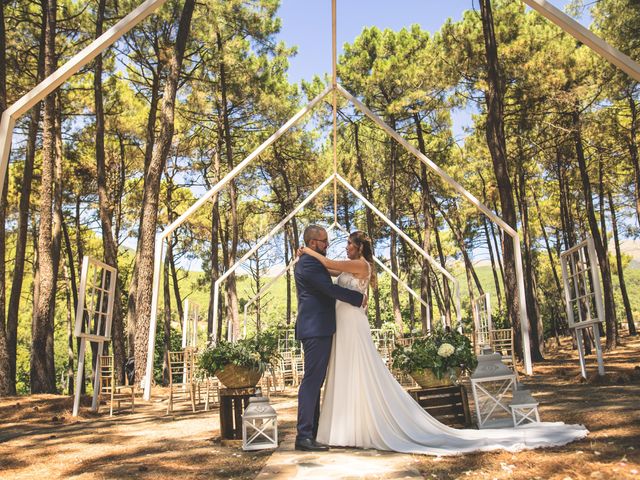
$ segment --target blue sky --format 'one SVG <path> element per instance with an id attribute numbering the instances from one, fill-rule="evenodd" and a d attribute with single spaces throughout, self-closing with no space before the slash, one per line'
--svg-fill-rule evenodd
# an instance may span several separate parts
<path id="1" fill-rule="evenodd" d="M 338 55 L 340 55 L 343 43 L 351 43 L 366 26 L 376 26 L 382 29 L 389 28 L 398 30 L 416 23 L 426 30 L 434 33 L 449 17 L 455 21 L 459 20 L 465 10 L 479 8 L 478 0 L 337 0 L 337 33 Z M 330 73 L 331 67 L 331 0 L 281 0 L 281 5 L 278 15 L 282 20 L 282 28 L 278 37 L 288 45 L 298 45 L 298 54 L 290 60 L 289 78 L 291 82 L 298 82 L 303 79 L 308 80 L 316 74 Z M 471 123 L 471 109 L 452 112 L 454 136 L 459 140 L 464 137 L 463 128 Z M 569 0 L 554 0 L 549 2 L 559 8 L 563 8 Z"/>
<path id="2" fill-rule="evenodd" d="M 448 17 L 458 21 L 465 10 L 478 9 L 478 1 L 463 0 L 337 0 L 337 40 L 339 53 L 344 42 L 352 42 L 365 26 L 377 26 L 382 29 L 389 28 L 396 30 L 418 23 L 422 28 L 431 32 L 438 30 Z M 282 27 L 279 38 L 288 44 L 298 46 L 298 55 L 292 59 L 289 74 L 290 80 L 296 82 L 302 79 L 309 79 L 315 74 L 330 72 L 331 66 L 331 0 L 281 0 L 281 5 L 278 15 L 282 20 Z M 569 0 L 554 0 L 549 2 L 561 9 Z"/>

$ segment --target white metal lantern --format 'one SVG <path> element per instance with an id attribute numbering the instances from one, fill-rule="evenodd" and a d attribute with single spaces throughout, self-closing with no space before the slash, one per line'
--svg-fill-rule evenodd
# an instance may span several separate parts
<path id="1" fill-rule="evenodd" d="M 478 365 L 470 377 L 479 428 L 507 426 L 512 426 L 512 414 L 508 406 L 506 397 L 510 397 L 514 393 L 516 382 L 516 375 L 510 368 L 501 361 L 502 356 L 498 353 L 478 355 Z M 508 419 L 499 419 L 497 415 L 505 412 L 509 415 Z"/>
<path id="2" fill-rule="evenodd" d="M 277 429 L 277 415 L 275 411 L 268 401 L 267 397 L 258 396 L 249 398 L 249 403 L 242 417 L 242 426 L 243 448 L 244 451 L 277 448 L 278 444 Z"/>

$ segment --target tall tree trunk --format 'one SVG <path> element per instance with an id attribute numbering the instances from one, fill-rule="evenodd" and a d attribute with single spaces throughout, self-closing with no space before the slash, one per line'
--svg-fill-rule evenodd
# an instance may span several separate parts
<path id="1" fill-rule="evenodd" d="M 637 335 L 637 333 L 633 317 L 633 313 L 631 307 L 624 278 L 624 274 L 622 262 L 622 258 L 618 233 L 617 221 L 613 198 L 610 190 L 608 193 L 608 198 L 611 215 L 611 220 L 613 232 L 613 237 L 616 255 L 617 272 L 626 316 L 629 334 L 633 336 Z"/>
<path id="2" fill-rule="evenodd" d="M 215 283 L 220 276 L 219 256 L 220 228 L 219 197 L 217 193 L 211 199 L 212 208 L 211 211 L 211 244 L 209 257 L 211 267 L 210 276 L 209 299 L 207 322 L 207 330 L 209 339 L 214 335 L 213 314 Z M 219 154 L 221 142 L 221 137 L 218 131 L 217 140 L 217 147 L 214 153 L 213 161 L 214 179 L 216 183 L 220 180 L 220 156 Z M 205 180 L 208 189 L 212 188 L 206 175 Z M 222 318 L 218 317 L 218 324 L 219 326 Z M 217 333 L 217 338 L 221 338 Z"/>
<path id="3" fill-rule="evenodd" d="M 502 219 L 516 231 L 517 230 L 516 213 L 513 196 L 513 190 L 508 168 L 506 143 L 504 132 L 504 81 L 500 69 L 490 0 L 480 0 L 480 6 L 487 63 L 487 86 L 485 93 L 487 112 L 486 139 L 492 160 L 500 198 Z M 503 257 L 505 276 L 505 292 L 508 316 L 514 329 L 514 340 L 515 348 L 519 355 L 523 354 L 520 334 L 521 328 L 519 314 L 520 300 L 518 296 L 518 286 L 516 274 L 514 245 L 510 237 L 506 236 L 503 245 Z"/>
<path id="4" fill-rule="evenodd" d="M 78 292 L 77 287 L 75 266 L 74 261 L 70 238 L 67 226 L 63 217 L 62 226 L 62 230 L 67 258 L 65 264 L 65 269 L 68 311 L 71 316 L 71 324 L 68 333 L 68 363 L 67 367 L 73 378 L 74 358 L 74 351 L 73 346 L 74 338 L 76 341 L 76 349 L 79 353 L 80 347 L 80 339 L 75 339 L 74 332 L 75 313 L 77 312 L 78 300 Z M 73 395 L 74 381 L 71 377 L 69 387 L 69 395 Z M 83 372 L 82 386 L 81 393 L 85 393 L 85 372 Z"/>
<path id="5" fill-rule="evenodd" d="M 24 275 L 29 223 L 29 211 L 37 137 L 41 114 L 42 102 L 39 102 L 30 112 L 29 124 L 26 145 L 25 159 L 20 194 L 16 246 L 14 268 L 7 317 L 7 344 L 11 383 L 11 394 L 15 394 L 17 339 L 18 320 Z M 43 8 L 38 57 L 38 69 L 36 81 L 38 82 L 43 78 L 44 72 L 45 44 L 46 10 Z"/>
<path id="6" fill-rule="evenodd" d="M 489 232 L 489 228 L 488 226 L 489 220 L 484 215 L 482 219 L 484 233 L 487 243 L 487 247 L 489 252 L 492 274 L 494 281 L 494 285 L 496 289 L 496 294 L 498 311 L 502 309 L 502 296 L 499 278 L 498 275 L 498 269 L 497 264 L 499 261 L 494 253 L 494 245 L 492 241 L 492 237 Z"/>
<path id="7" fill-rule="evenodd" d="M 140 226 L 137 290 L 135 305 L 135 360 L 136 382 L 140 381 L 145 373 L 147 360 L 153 279 L 154 256 L 160 185 L 161 176 L 170 150 L 173 137 L 176 93 L 193 12 L 195 0 L 185 0 L 181 16 L 173 53 L 169 63 L 169 70 L 163 95 L 160 130 L 149 167 L 145 174 L 144 188 Z"/>
<path id="8" fill-rule="evenodd" d="M 173 288 L 173 292 L 176 303 L 177 318 L 180 323 L 184 317 L 182 298 L 180 292 L 178 273 L 174 253 L 174 249 L 177 244 L 177 235 L 175 231 L 167 237 L 167 248 L 166 255 L 168 263 L 171 282 Z M 173 193 L 176 187 L 175 186 L 173 175 L 169 176 L 167 170 L 167 185 L 166 204 L 168 224 L 172 224 L 177 216 L 173 208 Z"/>
<path id="9" fill-rule="evenodd" d="M 210 260 L 211 264 L 210 283 L 210 293 L 208 313 L 208 328 L 207 330 L 210 338 L 213 333 L 213 315 L 215 284 L 220 275 L 219 256 L 219 231 L 220 225 L 219 204 L 218 195 L 216 194 L 213 199 L 212 203 L 211 228 L 211 243 Z M 222 318 L 218 317 L 218 324 L 219 326 Z M 217 338 L 220 338 L 218 334 Z"/>
<path id="10" fill-rule="evenodd" d="M 220 242 L 222 251 L 223 265 L 223 271 L 227 271 L 230 267 L 229 247 L 228 243 L 229 239 L 228 226 L 229 219 L 225 214 L 224 218 L 221 214 L 220 221 Z M 225 297 L 220 296 L 218 318 L 220 319 L 217 326 L 218 330 L 217 338 L 223 338 L 223 334 L 224 322 L 222 321 L 223 317 L 223 312 L 227 309 L 227 318 L 229 318 L 228 306 Z M 227 337 L 228 335 L 228 327 L 227 329 Z"/>
<path id="11" fill-rule="evenodd" d="M 103 63 L 102 54 L 95 58 L 94 75 L 94 96 L 96 123 L 95 142 L 95 149 L 97 172 L 97 181 L 99 205 L 99 214 L 102 233 L 104 262 L 118 271 L 117 251 L 118 249 L 117 242 L 113 235 L 113 218 L 114 206 L 113 197 L 108 190 L 107 183 L 107 170 L 105 158 L 105 127 L 102 78 L 103 70 Z M 117 377 L 120 382 L 124 381 L 124 366 L 126 359 L 124 333 L 120 288 L 120 284 L 117 280 L 112 315 L 112 329 L 111 334 L 113 347 L 114 363 Z M 102 35 L 106 4 L 106 0 L 99 0 L 97 13 L 95 37 Z"/>
<path id="12" fill-rule="evenodd" d="M 577 242 L 575 230 L 575 223 L 573 219 L 568 186 L 567 170 L 565 164 L 565 158 L 559 145 L 556 150 L 557 176 L 558 176 L 560 199 L 560 206 L 561 220 L 564 244 L 564 249 L 566 250 L 576 245 Z"/>
<path id="13" fill-rule="evenodd" d="M 353 122 L 354 132 L 354 142 L 356 153 L 356 167 L 360 180 L 362 190 L 369 199 L 373 199 L 370 185 L 365 173 L 364 164 L 360 142 L 359 128 L 360 126 L 357 122 Z M 382 325 L 379 289 L 378 281 L 372 283 L 375 316 L 374 323 L 375 328 L 381 328 Z M 369 237 L 372 239 L 372 253 L 375 254 L 375 244 L 374 240 L 375 228 L 375 219 L 371 210 L 368 207 L 365 211 L 365 215 Z"/>
<path id="14" fill-rule="evenodd" d="M 9 175 L 6 174 L 2 194 L 0 198 L 0 396 L 15 395 L 15 380 L 12 380 L 8 344 L 5 312 L 6 310 L 6 288 L 5 279 L 6 272 L 5 268 L 6 232 L 5 228 L 7 201 L 8 179 Z M 6 87 L 6 41 L 4 15 L 4 2 L 0 7 L 0 115 L 7 109 Z"/>
<path id="15" fill-rule="evenodd" d="M 540 208 L 535 189 L 531 189 L 534 202 L 536 208 L 542 235 L 544 240 L 545 246 L 549 259 L 550 265 L 556 288 L 556 294 L 560 304 L 564 304 L 564 294 L 557 270 L 556 265 L 560 260 L 556 261 L 553 256 L 552 248 L 550 244 L 542 216 L 542 212 Z M 559 345 L 559 340 L 557 337 L 557 333 L 561 330 L 566 333 L 566 320 L 564 320 L 564 313 L 557 311 L 557 315 L 553 315 L 551 319 L 553 329 L 556 335 L 556 339 Z"/>
<path id="16" fill-rule="evenodd" d="M 152 82 L 150 94 L 150 98 L 149 115 L 147 120 L 145 138 L 145 154 L 144 158 L 145 172 L 145 178 L 151 164 L 156 141 L 156 136 L 155 131 L 158 112 L 158 106 L 160 99 L 160 80 L 165 65 L 159 61 L 156 70 L 152 72 Z M 136 316 L 137 307 L 136 302 L 138 291 L 138 279 L 139 259 L 141 243 L 138 240 L 134 265 L 129 288 L 127 303 L 127 321 L 128 351 L 127 356 L 132 358 L 135 354 Z M 139 239 L 141 236 L 140 226 L 139 228 Z M 143 216 L 143 210 L 141 209 L 140 215 Z"/>
<path id="17" fill-rule="evenodd" d="M 255 270 L 255 278 L 254 276 L 255 284 L 255 295 L 261 290 L 260 255 L 256 252 L 255 259 L 256 257 Z M 258 296 L 255 303 L 256 313 L 256 332 L 260 334 L 261 328 L 261 300 L 260 296 Z"/>
<path id="18" fill-rule="evenodd" d="M 63 175 L 62 171 L 63 155 L 62 130 L 62 108 L 59 96 L 56 96 L 55 133 L 55 159 L 53 189 L 53 219 L 51 237 L 51 253 L 53 286 L 54 290 L 50 312 L 50 317 L 47 346 L 47 357 L 51 358 L 50 365 L 53 370 L 53 375 L 55 379 L 54 349 L 55 307 L 55 294 L 57 287 L 61 253 L 63 216 L 62 211 L 62 191 Z"/>
<path id="19" fill-rule="evenodd" d="M 504 261 L 504 257 L 501 252 L 502 252 L 501 247 L 503 240 L 504 233 L 500 230 L 494 227 L 494 222 L 490 221 L 488 223 L 491 235 L 498 259 L 497 263 L 499 268 L 500 273 L 500 277 L 502 281 L 502 285 L 504 285 L 505 277 L 503 265 Z M 497 207 L 495 202 L 493 202 L 493 210 L 498 212 Z M 499 259 L 502 255 L 502 261 Z M 498 233 L 495 231 L 498 230 Z M 506 293 L 505 296 L 506 299 Z"/>
<path id="20" fill-rule="evenodd" d="M 231 171 L 234 167 L 233 148 L 229 115 L 227 73 L 224 58 L 224 46 L 220 32 L 218 31 L 216 36 L 220 61 L 219 66 L 221 97 L 221 107 L 225 152 L 228 170 Z M 235 273 L 231 273 L 227 278 L 226 282 L 227 286 L 226 290 L 227 294 L 227 308 L 232 330 L 232 338 L 238 338 L 239 328 L 238 300 L 237 296 L 236 277 Z M 231 247 L 229 252 L 230 262 L 235 261 L 239 238 L 237 206 L 237 191 L 235 181 L 231 180 L 229 183 L 229 191 L 231 222 Z"/>
<path id="21" fill-rule="evenodd" d="M 489 252 L 493 278 L 494 278 L 494 283 L 496 290 L 496 294 L 498 310 L 502 310 L 502 296 L 499 278 L 498 275 L 498 269 L 496 268 L 496 264 L 500 260 L 495 258 L 498 253 L 497 242 L 495 242 L 495 236 L 489 234 L 489 226 L 490 220 L 484 215 L 482 215 L 483 228 L 487 242 L 487 247 Z M 483 202 L 486 206 L 487 202 L 486 185 L 484 179 L 481 174 L 479 174 L 482 184 Z M 494 255 L 494 243 L 495 245 L 495 251 L 496 255 Z"/>
<path id="22" fill-rule="evenodd" d="M 79 265 L 84 260 L 84 246 L 81 233 L 81 209 L 80 207 L 82 198 L 78 192 L 75 199 L 75 210 L 74 225 L 76 233 L 76 247 L 78 262 Z M 92 355 L 92 361 L 94 363 L 97 352 L 97 347 L 95 342 L 90 342 Z M 81 338 L 78 338 L 76 342 L 76 351 L 80 351 Z M 81 393 L 86 394 L 86 385 L 83 380 Z M 96 364 L 92 363 L 94 369 Z"/>
<path id="23" fill-rule="evenodd" d="M 33 310 L 30 379 L 31 393 L 56 393 L 54 358 L 48 353 L 53 352 L 52 338 L 53 328 L 52 322 L 55 303 L 55 283 L 52 245 L 53 199 L 53 188 L 56 150 L 55 139 L 56 135 L 55 120 L 56 94 L 52 93 L 45 99 L 43 146 L 40 200 L 40 220 L 38 238 L 38 295 Z M 43 4 L 47 10 L 46 19 L 47 27 L 45 45 L 45 77 L 51 75 L 56 69 L 55 41 L 57 0 L 48 0 Z"/>
<path id="24" fill-rule="evenodd" d="M 292 292 L 291 269 L 287 270 L 285 275 L 286 283 L 286 322 L 287 328 L 290 324 L 292 319 Z M 288 224 L 285 228 L 285 233 L 283 237 L 284 243 L 284 253 L 285 265 L 289 265 L 290 260 L 289 245 L 289 238 L 290 234 L 289 229 L 290 231 Z"/>
<path id="25" fill-rule="evenodd" d="M 529 207 L 526 198 L 526 194 L 527 180 L 522 161 L 524 154 L 520 139 L 518 137 L 518 153 L 516 191 L 516 197 L 519 207 L 521 222 L 525 292 L 527 307 L 527 313 L 531 328 L 529 337 L 532 359 L 534 361 L 540 361 L 544 360 L 543 356 L 544 344 L 544 329 L 542 321 L 539 314 L 539 309 L 535 289 L 535 271 L 530 232 L 529 215 Z"/>
<path id="26" fill-rule="evenodd" d="M 600 221 L 600 229 L 602 236 L 602 241 L 604 250 L 606 253 L 607 269 L 612 272 L 611 263 L 609 260 L 609 246 L 607 234 L 606 219 L 606 213 L 604 179 L 604 164 L 601 157 L 598 160 L 598 201 Z M 619 337 L 618 332 L 619 327 L 618 324 L 617 316 L 614 324 L 616 340 Z M 600 332 L 602 335 L 602 325 L 599 323 Z M 616 311 L 615 300 L 614 296 L 614 312 Z M 611 287 L 613 290 L 613 283 L 611 283 Z"/>
<path id="27" fill-rule="evenodd" d="M 640 161 L 638 152 L 637 135 L 638 127 L 639 123 L 638 118 L 638 105 L 631 90 L 627 95 L 631 116 L 629 130 L 628 148 L 630 157 L 634 170 L 635 195 L 636 205 L 635 205 L 638 222 L 640 222 Z"/>
<path id="28" fill-rule="evenodd" d="M 175 235 L 172 234 L 167 250 L 167 254 L 169 261 L 173 290 L 174 297 L 176 302 L 177 319 L 184 319 L 183 302 L 179 286 L 179 282 L 178 273 L 176 265 L 175 258 L 173 253 L 176 241 L 175 239 Z"/>
<path id="29" fill-rule="evenodd" d="M 431 195 L 428 180 L 426 165 L 421 162 L 420 167 L 420 182 L 422 193 L 422 213 L 424 225 L 424 232 L 422 242 L 422 247 L 425 252 L 431 255 L 431 233 L 434 228 L 432 215 L 430 213 L 430 205 Z M 430 273 L 431 267 L 428 260 L 423 258 L 421 264 L 420 287 L 421 298 L 425 299 L 428 306 L 429 313 L 424 305 L 420 306 L 422 329 L 424 335 L 432 329 L 433 301 L 431 293 L 431 278 Z M 416 131 L 419 151 L 425 155 L 427 155 L 421 120 L 416 112 L 413 116 Z"/>
<path id="30" fill-rule="evenodd" d="M 439 205 L 438 208 L 442 216 L 448 224 L 462 254 L 466 271 L 469 276 L 468 288 L 470 298 L 473 298 L 473 290 L 471 280 L 472 277 L 480 296 L 484 296 L 484 290 L 478 277 L 468 252 L 467 249 L 462 231 L 462 227 L 460 224 L 460 216 L 456 206 L 455 202 L 451 212 L 445 213 Z"/>
<path id="31" fill-rule="evenodd" d="M 388 206 L 389 204 L 389 218 L 391 222 L 395 224 L 397 219 L 396 196 L 396 189 L 398 156 L 397 143 L 390 139 L 390 172 Z M 391 279 L 391 295 L 394 321 L 401 334 L 403 330 L 403 322 L 399 297 L 398 283 L 395 279 Z M 397 233 L 392 229 L 390 235 L 390 259 L 391 269 L 394 274 L 398 276 L 397 241 Z M 396 129 L 395 118 L 391 117 L 389 123 L 392 129 Z"/>
<path id="32" fill-rule="evenodd" d="M 607 351 L 611 349 L 617 344 L 616 331 L 616 326 L 615 307 L 608 259 L 608 255 L 605 249 L 599 229 L 593 204 L 591 187 L 584 154 L 581 132 L 580 112 L 575 111 L 572 113 L 573 127 L 573 135 L 580 174 L 582 182 L 589 225 L 600 267 L 604 300 L 606 335 L 606 345 Z M 606 235 L 605 231 L 602 235 Z"/>
<path id="33" fill-rule="evenodd" d="M 67 332 L 67 368 L 66 375 L 67 395 L 74 395 L 74 365 L 75 361 L 74 348 L 74 323 L 73 321 L 75 310 L 73 310 L 72 300 L 70 271 L 67 261 L 64 261 L 63 265 L 63 269 L 65 280 L 65 289 Z"/>
<path id="34" fill-rule="evenodd" d="M 448 279 L 443 277 L 442 284 L 442 299 L 444 311 L 440 307 L 440 312 L 444 315 L 445 325 L 451 325 L 451 291 Z M 438 228 L 434 228 L 436 247 L 441 266 L 446 269 L 446 262 Z M 435 211 L 432 209 L 431 213 L 432 217 L 432 224 L 436 226 L 436 220 Z"/>

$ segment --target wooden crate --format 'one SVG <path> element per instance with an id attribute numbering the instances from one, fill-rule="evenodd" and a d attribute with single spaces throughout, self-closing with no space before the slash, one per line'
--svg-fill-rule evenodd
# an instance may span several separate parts
<path id="1" fill-rule="evenodd" d="M 471 420 L 466 389 L 461 385 L 455 385 L 453 386 L 439 387 L 423 389 L 423 388 L 412 389 L 408 390 L 410 394 L 422 408 L 439 421 L 449 426 L 456 427 L 470 427 Z"/>
<path id="2" fill-rule="evenodd" d="M 223 388 L 219 390 L 220 398 L 220 422 L 221 438 L 226 439 L 242 440 L 242 415 L 249 402 L 249 398 L 256 395 L 256 388 L 243 388 L 233 389 Z"/>

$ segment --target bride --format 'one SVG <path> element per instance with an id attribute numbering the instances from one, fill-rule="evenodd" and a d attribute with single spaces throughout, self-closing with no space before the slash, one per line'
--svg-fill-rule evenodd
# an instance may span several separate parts
<path id="1" fill-rule="evenodd" d="M 381 360 L 372 340 L 366 311 L 341 301 L 336 301 L 336 326 L 316 441 L 335 446 L 343 446 L 435 455 L 452 455 L 466 452 L 502 449 L 513 451 L 541 447 L 562 445 L 586 436 L 589 431 L 580 425 L 566 425 L 562 423 L 540 423 L 507 429 L 462 430 L 450 428 L 435 419 L 418 405 L 395 379 Z M 314 256 L 334 275 L 338 275 L 337 284 L 366 294 L 371 280 L 375 281 L 371 243 L 370 239 L 360 230 L 349 234 L 346 250 L 348 260 L 337 261 L 329 259 L 305 246 L 298 252 Z"/>

